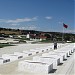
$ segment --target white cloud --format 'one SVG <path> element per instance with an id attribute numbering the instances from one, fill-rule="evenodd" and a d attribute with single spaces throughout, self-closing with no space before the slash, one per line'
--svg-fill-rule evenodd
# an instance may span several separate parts
<path id="1" fill-rule="evenodd" d="M 52 19 L 52 17 L 50 16 L 48 16 L 44 18 L 51 20 L 49 19 Z"/>
<path id="2" fill-rule="evenodd" d="M 75 32 L 74 28 L 73 30 L 66 30 L 63 32 L 70 33 L 75 33 Z"/>
<path id="3" fill-rule="evenodd" d="M 20 24 L 14 23 L 9 25 L 16 26 Z"/>
<path id="4" fill-rule="evenodd" d="M 6 20 L 2 19 L 0 19 L 0 22 L 6 22 Z"/>
<path id="5" fill-rule="evenodd" d="M 14 23 L 25 22 L 35 21 L 35 18 L 25 18 L 23 19 L 18 19 L 12 20 L 8 20 L 7 23 Z"/>
<path id="6" fill-rule="evenodd" d="M 28 25 L 30 26 L 25 26 L 18 28 L 20 29 L 31 30 L 38 30 L 38 27 L 34 25 Z"/>
<path id="7" fill-rule="evenodd" d="M 0 19 L 0 22 L 11 23 L 16 23 L 25 22 L 36 21 L 37 19 L 37 17 L 32 17 L 34 18 L 19 18 L 14 20 L 10 20 Z"/>

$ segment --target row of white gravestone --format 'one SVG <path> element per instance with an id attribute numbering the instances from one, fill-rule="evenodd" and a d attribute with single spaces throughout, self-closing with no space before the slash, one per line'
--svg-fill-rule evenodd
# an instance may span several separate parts
<path id="1" fill-rule="evenodd" d="M 48 51 L 53 48 L 51 47 L 53 46 L 47 46 L 49 47 L 44 48 L 46 47 L 41 48 L 31 49 L 28 51 L 18 52 L 14 52 L 14 54 L 3 54 L 1 58 L 0 56 L 0 64 L 5 64 L 3 63 L 11 62 L 17 60 L 21 58 L 23 58 L 33 55 L 37 55 L 35 54 L 40 53 Z"/>
<path id="2" fill-rule="evenodd" d="M 14 52 L 14 54 L 3 54 L 0 60 L 0 64 L 9 62 L 17 60 L 21 58 L 24 58 L 32 55 L 36 55 L 34 54 L 45 52 L 50 50 L 53 49 L 53 45 L 51 46 L 41 48 L 31 49 L 28 51 L 18 52 Z M 57 46 L 61 47 L 61 45 L 59 45 Z M 9 60 L 9 61 L 6 60 L 10 59 Z"/>
<path id="3" fill-rule="evenodd" d="M 0 64 L 10 62 L 5 60 L 11 59 L 10 60 L 10 61 L 14 61 L 23 57 L 23 58 L 26 57 L 30 56 L 31 55 L 36 55 L 34 54 L 45 52 L 50 50 L 53 49 L 53 45 L 51 46 L 41 48 L 31 49 L 30 50 L 30 51 L 17 52 L 14 52 L 14 54 L 3 54 L 0 60 Z M 60 47 L 61 47 L 61 45 L 57 45 Z"/>
<path id="4" fill-rule="evenodd" d="M 67 48 L 72 46 L 68 46 L 64 48 L 64 47 L 58 50 L 55 50 L 48 53 L 44 53 L 44 54 L 42 54 L 42 56 L 35 56 L 35 57 L 33 57 L 33 60 L 25 60 L 18 63 L 18 68 L 20 71 L 26 71 L 27 70 L 31 72 L 36 72 L 36 73 L 48 73 L 51 72 L 53 69 L 57 69 L 57 67 L 60 63 L 64 63 L 63 61 L 64 61 L 64 59 L 67 59 L 68 56 L 70 56 L 74 52 L 74 49 L 73 48 Z M 43 63 L 46 63 L 46 64 L 43 64 Z M 38 66 L 40 64 L 40 66 Z M 47 66 L 45 66 L 47 64 Z M 40 67 L 40 66 L 42 66 Z M 41 64 L 40 64 L 41 63 Z M 44 67 L 43 66 L 44 66 Z"/>

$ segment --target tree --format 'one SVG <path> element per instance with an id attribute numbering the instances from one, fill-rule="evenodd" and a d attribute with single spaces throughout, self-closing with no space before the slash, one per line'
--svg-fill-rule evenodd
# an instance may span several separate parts
<path id="1" fill-rule="evenodd" d="M 48 37 L 45 39 L 51 40 L 51 38 L 50 34 L 46 34 L 43 36 Z"/>

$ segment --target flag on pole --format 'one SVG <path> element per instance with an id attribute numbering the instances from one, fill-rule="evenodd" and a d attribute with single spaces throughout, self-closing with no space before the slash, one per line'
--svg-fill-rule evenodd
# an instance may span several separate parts
<path id="1" fill-rule="evenodd" d="M 63 23 L 63 27 L 65 28 L 69 28 L 67 27 L 69 26 Z"/>

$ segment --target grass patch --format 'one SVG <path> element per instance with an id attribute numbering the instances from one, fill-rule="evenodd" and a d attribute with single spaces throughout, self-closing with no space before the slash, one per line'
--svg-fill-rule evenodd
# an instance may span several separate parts
<path id="1" fill-rule="evenodd" d="M 19 42 L 27 43 L 26 42 L 26 41 L 22 39 L 20 39 Z"/>
<path id="2" fill-rule="evenodd" d="M 15 46 L 7 43 L 0 43 L 0 48 L 6 47 L 9 46 Z"/>

